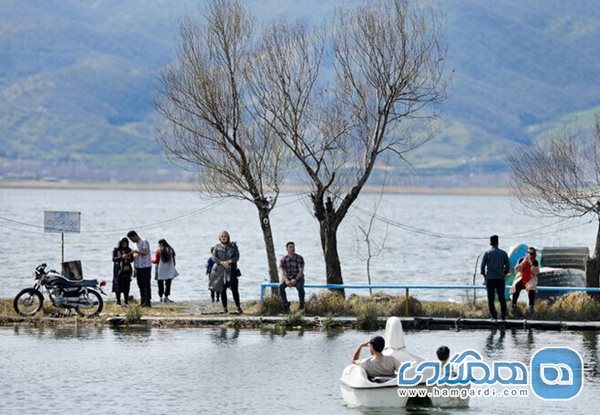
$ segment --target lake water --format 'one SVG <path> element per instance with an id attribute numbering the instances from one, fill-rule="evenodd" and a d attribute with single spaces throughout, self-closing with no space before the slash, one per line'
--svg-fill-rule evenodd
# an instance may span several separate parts
<path id="1" fill-rule="evenodd" d="M 406 413 L 401 410 L 377 409 L 352 409 L 345 406 L 341 398 L 338 380 L 357 344 L 374 334 L 353 331 L 324 333 L 314 332 L 291 332 L 276 334 L 270 331 L 237 331 L 228 329 L 114 329 L 103 327 L 75 327 L 48 329 L 16 326 L 0 328 L 0 412 L 4 414 L 63 414 L 69 412 L 101 414 L 137 413 L 148 414 L 253 414 L 276 413 L 301 414 L 379 414 Z M 469 409 L 462 410 L 435 410 L 426 413 L 453 414 L 501 414 L 564 413 L 579 414 L 598 413 L 595 405 L 600 404 L 599 346 L 600 334 L 596 332 L 492 331 L 426 331 L 406 333 L 406 342 L 409 349 L 431 358 L 439 345 L 446 343 L 454 353 L 469 348 L 479 351 L 486 361 L 502 359 L 527 363 L 538 348 L 569 345 L 580 353 L 584 361 L 584 385 L 580 396 L 568 402 L 543 401 L 531 395 L 526 398 L 472 398 Z"/>
<path id="2" fill-rule="evenodd" d="M 259 294 L 259 285 L 267 276 L 264 246 L 255 207 L 247 202 L 205 198 L 194 192 L 174 191 L 67 190 L 42 189 L 0 189 L 0 225 L 3 235 L 0 245 L 0 297 L 12 297 L 22 288 L 31 284 L 33 267 L 43 262 L 58 269 L 61 256 L 60 235 L 44 233 L 42 229 L 44 210 L 81 211 L 81 234 L 66 234 L 65 260 L 81 260 L 85 277 L 112 280 L 111 250 L 129 229 L 134 229 L 155 248 L 159 238 L 166 238 L 177 251 L 177 264 L 180 275 L 173 283 L 173 299 L 208 299 L 205 263 L 221 229 L 227 229 L 240 248 L 242 277 L 239 283 L 242 299 L 256 299 Z M 585 225 L 586 220 L 573 220 L 556 224 L 557 219 L 543 219 L 518 213 L 513 210 L 514 201 L 508 196 L 481 196 L 385 194 L 377 215 L 417 229 L 410 230 L 376 221 L 372 234 L 374 240 L 385 241 L 385 252 L 372 260 L 373 283 L 418 284 L 471 284 L 477 256 L 488 247 L 488 236 L 495 233 L 501 235 L 501 246 L 507 249 L 512 244 L 526 242 L 535 246 L 594 246 L 596 227 L 594 223 Z M 312 216 L 306 196 L 299 194 L 283 194 L 272 216 L 277 255 L 284 255 L 286 241 L 293 240 L 306 262 L 306 277 L 308 282 L 325 283 L 324 268 L 318 233 L 318 225 Z M 368 218 L 362 211 L 371 211 L 378 195 L 366 194 L 359 198 L 360 211 L 354 208 L 341 227 L 338 239 L 345 283 L 367 283 L 365 262 L 357 252 L 358 226 L 367 224 Z M 418 298 L 461 298 L 458 292 L 441 293 L 415 292 Z M 131 290 L 137 297 L 137 286 Z"/>

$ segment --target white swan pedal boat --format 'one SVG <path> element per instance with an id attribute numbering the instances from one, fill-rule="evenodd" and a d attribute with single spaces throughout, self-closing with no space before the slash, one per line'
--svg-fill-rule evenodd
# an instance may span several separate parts
<path id="1" fill-rule="evenodd" d="M 467 407 L 469 403 L 469 391 L 470 385 L 440 385 L 428 386 L 424 384 L 408 387 L 399 387 L 397 377 L 369 379 L 364 369 L 356 364 L 351 364 L 345 368 L 340 379 L 341 392 L 344 402 L 351 407 L 409 407 L 414 406 L 419 407 L 423 406 L 442 407 Z M 417 363 L 425 361 L 425 358 L 406 350 L 403 331 L 400 319 L 396 317 L 391 317 L 386 322 L 384 355 L 391 355 L 401 362 L 412 362 Z M 414 374 L 414 364 L 412 370 Z"/>

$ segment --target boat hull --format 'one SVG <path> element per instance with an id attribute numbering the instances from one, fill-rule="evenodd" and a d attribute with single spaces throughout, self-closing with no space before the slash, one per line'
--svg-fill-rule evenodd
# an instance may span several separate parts
<path id="1" fill-rule="evenodd" d="M 343 400 L 348 407 L 397 407 L 401 408 L 410 407 L 428 406 L 442 408 L 460 408 L 469 406 L 469 386 L 438 386 L 437 389 L 443 396 L 434 396 L 433 386 L 420 386 L 408 388 L 400 388 L 396 386 L 376 388 L 354 388 L 342 383 L 340 387 Z M 407 393 L 403 394 L 401 389 L 410 389 L 414 391 L 418 394 L 417 390 L 425 390 L 429 397 L 409 397 Z M 466 397 L 461 399 L 462 393 Z"/>

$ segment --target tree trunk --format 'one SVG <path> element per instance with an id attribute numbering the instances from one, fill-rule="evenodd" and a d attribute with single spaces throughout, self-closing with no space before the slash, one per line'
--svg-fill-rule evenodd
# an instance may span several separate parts
<path id="1" fill-rule="evenodd" d="M 599 218 L 598 229 L 597 233 L 595 246 L 594 251 L 593 258 L 586 260 L 586 287 L 594 288 L 598 288 L 600 285 L 600 216 Z M 600 295 L 594 294 L 591 296 L 597 300 L 600 300 Z"/>
<path id="2" fill-rule="evenodd" d="M 267 254 L 269 273 L 269 278 L 270 282 L 278 283 L 279 279 L 273 237 L 269 216 L 269 210 L 259 208 L 259 217 Z M 277 294 L 278 292 L 277 288 L 272 288 L 272 294 Z"/>
<path id="3" fill-rule="evenodd" d="M 324 256 L 326 269 L 326 280 L 327 284 L 343 284 L 341 266 L 337 249 L 337 231 L 338 225 L 326 219 L 319 222 L 320 224 L 320 233 L 322 248 Z M 346 295 L 343 289 L 337 290 L 342 296 Z"/>

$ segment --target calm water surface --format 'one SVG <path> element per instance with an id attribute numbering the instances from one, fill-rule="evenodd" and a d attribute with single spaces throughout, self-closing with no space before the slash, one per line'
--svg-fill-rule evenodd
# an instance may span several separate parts
<path id="1" fill-rule="evenodd" d="M 43 233 L 43 210 L 69 210 L 81 212 L 81 234 L 66 234 L 65 260 L 81 260 L 85 277 L 112 279 L 111 249 L 132 227 L 155 248 L 159 238 L 166 238 L 177 251 L 177 264 L 180 275 L 174 282 L 172 299 L 208 299 L 208 291 L 204 265 L 211 246 L 217 242 L 217 235 L 223 229 L 228 229 L 241 250 L 240 268 L 244 274 L 239 284 L 242 299 L 258 298 L 260 282 L 267 276 L 264 246 L 255 208 L 248 202 L 203 198 L 194 192 L 170 191 L 147 191 L 0 189 L 0 228 L 4 236 L 0 239 L 0 297 L 12 297 L 22 288 L 30 284 L 32 271 L 37 264 L 44 262 L 57 269 L 60 262 L 60 235 Z M 488 236 L 495 233 L 501 235 L 501 245 L 507 249 L 512 244 L 526 242 L 536 246 L 592 246 L 595 241 L 595 224 L 577 226 L 585 221 L 571 221 L 553 225 L 557 220 L 533 218 L 514 212 L 512 198 L 501 196 L 480 196 L 385 194 L 377 214 L 388 219 L 417 228 L 418 232 L 376 221 L 372 234 L 373 239 L 385 242 L 386 251 L 372 262 L 373 283 L 420 284 L 471 284 L 477 255 L 487 248 Z M 297 252 L 305 256 L 307 281 L 323 283 L 325 279 L 317 225 L 305 196 L 296 194 L 283 194 L 273 214 L 272 219 L 277 256 L 285 254 L 285 243 L 290 240 L 296 241 Z M 338 239 L 345 283 L 367 283 L 365 262 L 357 252 L 358 225 L 367 223 L 368 217 L 353 209 L 341 227 Z M 363 209 L 371 210 L 378 195 L 364 194 L 357 205 Z M 459 292 L 439 293 L 416 292 L 417 297 L 424 298 L 433 295 L 440 299 L 459 296 Z M 441 235 L 422 234 L 423 230 Z M 457 236 L 476 239 L 453 239 Z M 137 295 L 135 284 L 132 292 Z"/>
<path id="2" fill-rule="evenodd" d="M 0 413 L 5 414 L 27 414 L 31 413 L 62 414 L 73 411 L 64 409 L 68 404 L 79 413 L 107 414 L 128 413 L 159 414 L 236 414 L 288 413 L 295 414 L 380 414 L 403 413 L 396 410 L 350 409 L 342 403 L 338 380 L 356 345 L 373 334 L 352 331 L 339 333 L 293 332 L 278 334 L 268 331 L 239 331 L 223 329 L 144 329 L 136 330 L 82 327 L 59 329 L 46 329 L 19 327 L 1 327 L 0 332 Z M 406 346 L 430 358 L 439 344 L 447 344 L 453 352 L 471 348 L 477 350 L 489 361 L 497 359 L 517 360 L 527 363 L 534 350 L 546 346 L 569 346 L 580 352 L 585 362 L 584 388 L 580 396 L 569 402 L 549 402 L 534 398 L 473 398 L 469 409 L 457 411 L 435 410 L 430 413 L 489 413 L 500 414 L 565 413 L 579 414 L 596 413 L 600 403 L 599 332 L 567 332 L 497 331 L 435 331 L 407 332 Z"/>

